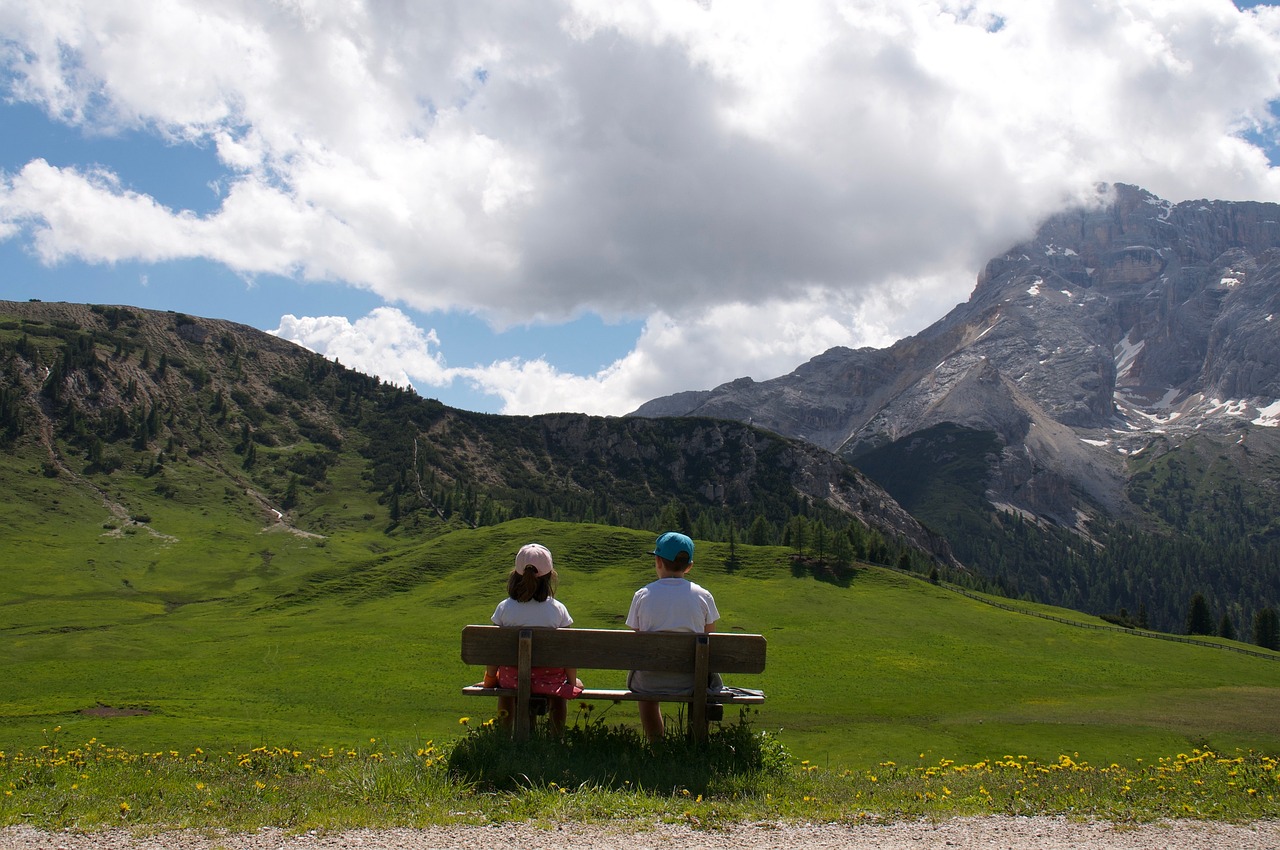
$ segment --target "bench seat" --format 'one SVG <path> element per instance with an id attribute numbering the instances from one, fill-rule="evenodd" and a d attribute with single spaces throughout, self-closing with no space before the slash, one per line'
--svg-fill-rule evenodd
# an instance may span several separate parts
<path id="1" fill-rule="evenodd" d="M 647 692 L 642 694 L 626 689 L 612 689 L 584 688 L 580 694 L 572 699 L 576 701 L 643 701 L 678 702 L 689 703 L 693 701 L 692 694 L 656 694 Z M 757 691 L 745 691 L 740 689 L 720 692 L 708 692 L 707 697 L 707 704 L 736 704 L 751 705 L 762 704 L 765 700 L 764 693 Z M 479 684 L 462 687 L 462 693 L 467 696 L 512 697 L 517 696 L 517 688 L 485 687 Z"/>

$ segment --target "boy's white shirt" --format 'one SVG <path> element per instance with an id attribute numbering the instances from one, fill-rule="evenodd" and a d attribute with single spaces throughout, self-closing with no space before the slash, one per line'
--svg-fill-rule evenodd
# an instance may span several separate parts
<path id="1" fill-rule="evenodd" d="M 637 631 L 669 631 L 702 633 L 719 619 L 719 613 L 711 593 L 695 583 L 683 578 L 666 577 L 657 579 L 639 590 L 634 595 L 626 621 L 627 626 Z"/>

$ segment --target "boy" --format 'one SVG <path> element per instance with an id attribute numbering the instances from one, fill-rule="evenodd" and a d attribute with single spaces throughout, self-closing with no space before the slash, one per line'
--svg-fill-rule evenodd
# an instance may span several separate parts
<path id="1" fill-rule="evenodd" d="M 658 537 L 654 548 L 656 580 L 636 591 L 625 623 L 635 631 L 666 631 L 711 633 L 720 616 L 712 594 L 686 578 L 693 564 L 694 543 L 688 536 L 677 532 L 667 532 Z M 694 685 L 686 674 L 645 671 L 632 671 L 628 678 L 628 687 L 636 692 L 673 693 L 690 693 Z M 638 701 L 641 722 L 646 737 L 652 741 L 663 737 L 665 728 L 660 701 Z"/>

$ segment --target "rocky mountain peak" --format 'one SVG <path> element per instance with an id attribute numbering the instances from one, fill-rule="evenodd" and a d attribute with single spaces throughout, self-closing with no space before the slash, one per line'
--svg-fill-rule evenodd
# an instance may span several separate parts
<path id="1" fill-rule="evenodd" d="M 761 382 L 737 381 L 711 390 L 651 401 L 634 412 L 640 416 L 696 414 L 741 419 L 854 457 L 944 422 L 996 433 L 1005 448 L 992 467 L 990 500 L 1042 514 L 1046 507 L 1027 494 L 1060 490 L 1028 485 L 1054 476 L 1096 509 L 1123 511 L 1124 461 L 1158 433 L 1193 431 L 1226 434 L 1278 423 L 1280 403 L 1280 204 L 1197 200 L 1173 204 L 1132 185 L 1101 186 L 1095 202 L 1049 218 L 1031 238 L 987 262 L 968 301 L 922 332 L 885 349 L 831 349 L 783 377 Z M 1055 516 L 1070 525 L 1075 514 L 1059 505 Z"/>

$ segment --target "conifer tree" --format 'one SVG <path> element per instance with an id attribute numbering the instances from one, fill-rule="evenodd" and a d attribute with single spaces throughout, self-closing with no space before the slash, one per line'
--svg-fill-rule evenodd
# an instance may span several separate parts
<path id="1" fill-rule="evenodd" d="M 1280 616 L 1274 608 L 1264 608 L 1255 613 L 1253 629 L 1255 645 L 1280 652 Z"/>
<path id="2" fill-rule="evenodd" d="M 763 514 L 757 514 L 748 530 L 748 542 L 752 545 L 762 546 L 763 545 L 772 545 L 774 542 L 774 531 L 770 523 Z"/>
<path id="3" fill-rule="evenodd" d="M 295 474 L 291 478 L 282 499 L 281 506 L 285 511 L 289 510 L 297 505 L 299 486 L 299 476 Z"/>
<path id="4" fill-rule="evenodd" d="M 1215 635 L 1216 631 L 1207 601 L 1202 593 L 1196 593 L 1192 598 L 1187 618 L 1186 631 L 1187 635 Z"/>
<path id="5" fill-rule="evenodd" d="M 831 555 L 834 566 L 841 567 L 851 566 L 854 559 L 854 553 L 853 546 L 846 531 L 840 530 L 833 535 L 831 550 Z"/>

